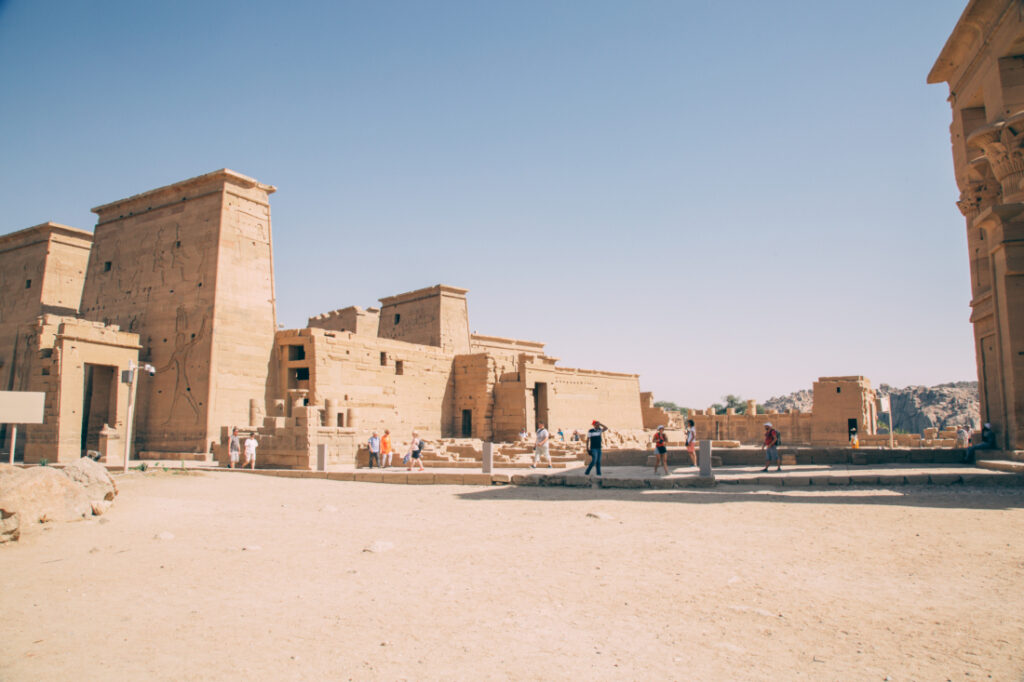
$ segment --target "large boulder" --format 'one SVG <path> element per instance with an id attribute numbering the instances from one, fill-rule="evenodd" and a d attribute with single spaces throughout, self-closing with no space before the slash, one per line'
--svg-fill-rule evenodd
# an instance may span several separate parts
<path id="1" fill-rule="evenodd" d="M 59 471 L 50 467 L 36 467 L 23 470 L 21 474 L 7 474 L 0 476 L 0 517 L 18 513 L 21 531 L 37 523 L 79 520 L 92 514 L 92 505 L 83 488 Z"/>
<path id="2" fill-rule="evenodd" d="M 99 515 L 107 510 L 117 494 L 117 487 L 105 466 L 96 462 L 88 457 L 83 457 L 78 461 L 65 467 L 62 471 L 69 478 L 81 486 L 89 498 L 94 514 Z"/>

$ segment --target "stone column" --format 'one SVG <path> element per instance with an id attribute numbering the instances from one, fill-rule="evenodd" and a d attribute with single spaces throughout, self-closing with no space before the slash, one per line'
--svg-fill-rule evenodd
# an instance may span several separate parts
<path id="1" fill-rule="evenodd" d="M 492 473 L 493 463 L 493 443 L 489 442 L 484 442 L 482 448 L 482 473 L 488 474 Z"/>
<path id="2" fill-rule="evenodd" d="M 325 401 L 325 426 L 332 427 L 338 427 L 338 418 L 337 399 L 331 398 L 327 398 Z"/>
<path id="3" fill-rule="evenodd" d="M 702 478 L 712 477 L 712 443 L 710 439 L 703 439 L 699 442 L 698 459 L 700 474 Z"/>

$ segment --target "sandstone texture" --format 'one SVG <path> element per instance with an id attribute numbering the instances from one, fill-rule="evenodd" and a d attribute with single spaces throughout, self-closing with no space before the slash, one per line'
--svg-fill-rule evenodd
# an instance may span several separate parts
<path id="1" fill-rule="evenodd" d="M 112 503 L 117 493 L 116 484 L 104 466 L 87 457 L 83 457 L 78 461 L 64 468 L 62 472 L 69 478 L 80 485 L 88 497 L 92 506 L 93 513 L 99 515 L 106 511 Z"/>
<path id="2" fill-rule="evenodd" d="M 50 467 L 35 467 L 13 475 L 9 473 L 0 478 L 0 511 L 6 514 L 18 513 L 22 530 L 38 523 L 79 520 L 92 514 L 91 501 L 83 488 L 58 470 Z"/>

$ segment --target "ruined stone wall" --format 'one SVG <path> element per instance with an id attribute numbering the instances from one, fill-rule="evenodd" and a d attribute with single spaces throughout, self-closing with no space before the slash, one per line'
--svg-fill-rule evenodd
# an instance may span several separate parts
<path id="1" fill-rule="evenodd" d="M 546 411 L 546 424 L 552 432 L 560 428 L 567 432 L 577 429 L 586 430 L 595 419 L 618 431 L 643 430 L 638 375 L 556 367 L 550 358 L 525 362 L 525 379 L 527 420 L 526 427 L 529 432 L 535 429 L 538 419 L 543 420 Z"/>
<path id="2" fill-rule="evenodd" d="M 325 408 L 325 424 L 354 428 L 361 438 L 376 430 L 390 429 L 395 440 L 406 439 L 414 429 L 430 439 L 449 435 L 455 430 L 453 356 L 438 348 L 363 336 L 348 332 L 334 332 L 312 328 L 279 332 L 277 336 L 278 354 L 281 370 L 281 382 L 292 406 L 305 399 L 311 405 Z M 338 423 L 339 413 L 345 423 Z"/>
<path id="3" fill-rule="evenodd" d="M 428 288 L 380 299 L 381 305 L 379 332 L 381 338 L 405 341 L 409 343 L 440 347 L 453 354 L 462 354 L 470 352 L 468 316 L 465 294 L 467 290 L 445 285 L 437 285 Z"/>
<path id="4" fill-rule="evenodd" d="M 669 429 L 679 429 L 684 428 L 684 417 L 681 412 L 669 411 L 654 405 L 654 395 L 650 392 L 644 392 L 640 394 L 643 423 L 645 429 L 657 429 L 658 426 L 662 425 Z"/>
<path id="5" fill-rule="evenodd" d="M 687 419 L 693 419 L 699 440 L 703 438 L 714 440 L 732 440 L 751 445 L 761 445 L 764 439 L 764 423 L 771 422 L 778 431 L 784 445 L 810 445 L 813 418 L 812 414 L 793 411 L 786 413 L 778 413 L 774 411 L 764 414 L 737 414 L 731 410 L 724 414 L 714 414 L 712 409 L 705 410 L 690 410 Z"/>
<path id="6" fill-rule="evenodd" d="M 123 329 L 141 335 L 142 358 L 157 366 L 158 374 L 140 380 L 137 409 L 137 449 L 158 452 L 205 452 L 218 437 L 221 425 L 248 422 L 249 399 L 266 400 L 275 321 L 268 194 L 274 189 L 225 169 L 93 209 L 98 218 L 82 301 L 82 313 L 87 319 L 117 323 Z"/>
<path id="7" fill-rule="evenodd" d="M 380 310 L 376 308 L 369 308 L 365 310 L 358 306 L 352 306 L 336 310 L 309 318 L 306 327 L 313 327 L 336 331 L 349 331 L 361 336 L 378 337 Z"/>

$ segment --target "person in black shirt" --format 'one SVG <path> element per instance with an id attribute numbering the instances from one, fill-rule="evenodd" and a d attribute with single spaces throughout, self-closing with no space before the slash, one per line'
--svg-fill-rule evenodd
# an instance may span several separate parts
<path id="1" fill-rule="evenodd" d="M 597 476 L 601 476 L 602 435 L 608 428 L 597 420 L 593 420 L 592 426 L 587 435 L 588 439 L 588 451 L 591 457 L 591 461 L 586 470 L 584 475 L 589 475 L 592 468 L 596 467 L 596 472 Z"/>

